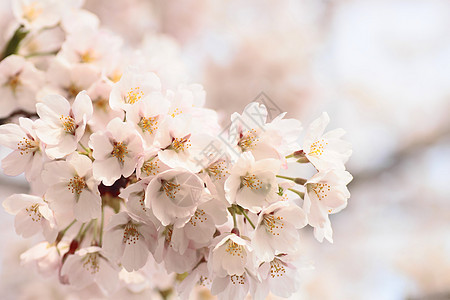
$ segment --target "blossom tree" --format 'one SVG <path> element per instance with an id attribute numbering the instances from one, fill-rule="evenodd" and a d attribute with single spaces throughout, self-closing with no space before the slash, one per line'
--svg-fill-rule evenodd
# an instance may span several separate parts
<path id="1" fill-rule="evenodd" d="M 205 92 L 201 86 L 180 80 L 175 86 L 170 71 L 174 66 L 154 63 L 167 61 L 166 56 L 155 53 L 148 57 L 122 43 L 121 38 L 101 28 L 97 18 L 81 8 L 80 1 L 13 0 L 16 29 L 5 48 L 0 61 L 0 105 L 1 109 L 0 144 L 13 150 L 2 162 L 3 173 L 14 176 L 24 173 L 32 188 L 29 194 L 13 194 L 3 202 L 4 209 L 15 216 L 16 233 L 26 238 L 41 233 L 46 240 L 21 255 L 25 262 L 39 265 L 43 275 L 56 274 L 61 282 L 79 290 L 94 286 L 101 296 L 110 297 L 120 289 L 133 290 L 133 280 L 140 276 L 151 278 L 149 270 L 171 280 L 171 291 L 186 299 L 197 285 L 205 286 L 220 299 L 244 299 L 248 293 L 256 299 L 264 299 L 269 292 L 287 298 L 299 288 L 298 271 L 293 263 L 302 246 L 302 229 L 309 224 L 314 228 L 315 239 L 332 241 L 332 226 L 328 216 L 344 209 L 350 194 L 346 187 L 353 177 L 344 169 L 351 152 L 351 146 L 341 138 L 345 131 L 338 129 L 323 133 L 330 117 L 325 113 L 308 127 L 304 140 L 300 142 L 301 122 L 285 118 L 285 112 L 269 121 L 267 106 L 255 102 L 248 104 L 241 113 L 231 115 L 229 129 L 221 132 L 216 111 L 204 108 Z M 20 55 L 25 40 L 37 39 L 43 31 L 61 41 L 53 51 L 41 53 L 39 48 L 24 56 Z M 294 166 L 312 165 L 318 172 L 310 178 L 290 177 L 282 174 Z M 155 282 L 148 286 L 156 290 L 159 283 Z"/>

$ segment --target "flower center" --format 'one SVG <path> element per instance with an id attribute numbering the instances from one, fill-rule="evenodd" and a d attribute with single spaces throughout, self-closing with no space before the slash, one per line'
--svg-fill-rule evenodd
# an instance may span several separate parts
<path id="1" fill-rule="evenodd" d="M 85 262 L 84 260 L 83 266 L 86 270 L 92 274 L 94 274 L 98 272 L 99 270 L 99 257 L 98 253 L 88 253 L 84 258 Z"/>
<path id="2" fill-rule="evenodd" d="M 172 198 L 170 199 L 174 200 L 177 193 L 181 190 L 180 185 L 181 184 L 176 184 L 172 182 L 164 180 L 161 180 L 162 188 L 164 191 L 167 197 Z"/>
<path id="3" fill-rule="evenodd" d="M 72 117 L 68 116 L 63 116 L 63 114 L 60 118 L 63 128 L 66 133 L 74 135 L 77 125 L 76 127 L 75 121 Z"/>
<path id="4" fill-rule="evenodd" d="M 21 84 L 20 79 L 20 73 L 17 73 L 9 78 L 8 84 L 13 92 L 15 93 L 18 86 Z"/>
<path id="5" fill-rule="evenodd" d="M 118 69 L 116 69 L 108 76 L 111 81 L 115 83 L 116 83 L 120 80 L 122 76 L 122 72 Z"/>
<path id="6" fill-rule="evenodd" d="M 311 145 L 309 155 L 321 156 L 323 154 L 324 148 L 324 147 L 329 144 L 323 140 L 325 139 L 323 139 L 315 142 Z"/>
<path id="7" fill-rule="evenodd" d="M 143 166 L 141 168 L 141 172 L 145 173 L 148 176 L 153 175 L 157 175 L 160 168 L 159 163 L 159 159 L 156 157 L 153 158 L 144 162 Z"/>
<path id="8" fill-rule="evenodd" d="M 199 279 L 198 284 L 202 286 L 207 286 L 211 284 L 212 282 L 208 277 L 201 275 Z"/>
<path id="9" fill-rule="evenodd" d="M 33 2 L 23 8 L 23 18 L 27 20 L 29 22 L 33 22 L 42 12 L 42 8 L 39 7 L 37 2 Z"/>
<path id="10" fill-rule="evenodd" d="M 219 160 L 210 165 L 206 170 L 210 176 L 214 178 L 216 180 L 220 180 L 224 178 L 229 172 L 225 160 L 221 159 L 222 160 Z"/>
<path id="11" fill-rule="evenodd" d="M 263 220 L 264 224 L 266 228 L 266 231 L 270 233 L 275 236 L 276 234 L 278 237 L 279 233 L 278 232 L 274 232 L 278 229 L 283 229 L 284 227 L 284 223 L 282 222 L 283 218 L 284 217 L 279 216 L 275 216 L 271 214 L 267 214 L 269 215 L 264 215 Z"/>
<path id="12" fill-rule="evenodd" d="M 252 130 L 248 131 L 244 136 L 241 132 L 241 137 L 238 143 L 238 145 L 242 150 L 244 152 L 253 149 L 255 145 L 259 142 L 259 140 L 257 136 L 257 133 L 255 129 L 250 129 Z"/>
<path id="13" fill-rule="evenodd" d="M 156 117 L 147 117 L 149 118 L 142 117 L 138 124 L 138 125 L 142 130 L 144 132 L 148 132 L 151 134 L 153 134 L 158 128 L 158 116 L 154 116 Z"/>
<path id="14" fill-rule="evenodd" d="M 165 237 L 165 241 L 168 243 L 172 242 L 171 241 L 172 236 L 173 232 L 173 225 L 168 225 L 170 226 L 166 226 L 163 232 L 163 234 Z M 171 247 L 173 246 L 171 245 L 170 245 Z"/>
<path id="15" fill-rule="evenodd" d="M 313 183 L 315 184 L 311 184 L 311 187 L 314 192 L 320 201 L 321 200 L 322 200 L 328 196 L 328 192 L 329 192 L 331 188 L 328 184 L 324 183 Z"/>
<path id="16" fill-rule="evenodd" d="M 190 224 L 195 227 L 199 221 L 201 223 L 206 222 L 207 218 L 206 214 L 205 214 L 204 210 L 200 209 L 201 210 L 196 210 L 194 214 L 189 221 Z"/>
<path id="17" fill-rule="evenodd" d="M 119 161 L 120 163 L 124 163 L 124 157 L 128 154 L 127 145 L 123 142 L 114 142 L 113 145 L 113 149 L 111 153 L 112 156 L 116 157 Z"/>
<path id="18" fill-rule="evenodd" d="M 243 258 L 243 246 L 238 244 L 231 240 L 228 240 L 228 242 L 226 252 L 227 252 L 233 256 L 237 256 L 241 258 Z"/>
<path id="19" fill-rule="evenodd" d="M 244 274 L 242 275 L 232 275 L 231 274 L 230 279 L 233 284 L 234 285 L 238 284 L 242 285 L 245 284 L 245 276 Z"/>
<path id="20" fill-rule="evenodd" d="M 23 137 L 22 140 L 19 141 L 17 145 L 17 149 L 19 150 L 21 155 L 22 155 L 34 152 L 39 149 L 38 141 L 37 143 L 34 139 L 30 138 Z"/>
<path id="21" fill-rule="evenodd" d="M 141 91 L 140 87 L 134 87 L 136 88 L 131 88 L 126 95 L 125 99 L 125 103 L 132 104 L 133 104 L 139 101 L 144 95 L 145 94 Z"/>
<path id="22" fill-rule="evenodd" d="M 40 204 L 36 203 L 25 209 L 29 217 L 31 217 L 32 221 L 37 222 L 41 221 L 42 217 L 42 215 L 39 210 L 39 205 Z"/>
<path id="23" fill-rule="evenodd" d="M 171 149 L 175 150 L 177 152 L 184 151 L 191 147 L 190 139 L 190 135 L 188 135 L 182 138 L 173 138 L 172 140 Z"/>
<path id="24" fill-rule="evenodd" d="M 272 278 L 279 277 L 283 276 L 286 272 L 285 268 L 282 264 L 278 259 L 274 259 L 271 263 L 270 261 L 270 274 Z"/>
<path id="25" fill-rule="evenodd" d="M 127 243 L 128 245 L 135 244 L 140 238 L 140 234 L 138 230 L 137 229 L 136 225 L 130 222 L 130 223 L 127 224 L 124 229 L 123 239 L 123 243 Z"/>
<path id="26" fill-rule="evenodd" d="M 86 183 L 84 178 L 77 175 L 70 179 L 68 186 L 68 189 L 72 191 L 71 192 L 75 194 L 80 195 L 81 191 L 86 187 Z"/>
<path id="27" fill-rule="evenodd" d="M 173 118 L 175 118 L 175 116 L 182 114 L 183 110 L 182 112 L 182 109 L 181 109 L 177 107 L 178 108 L 176 108 L 171 112 L 173 113 L 168 114 Z"/>
<path id="28" fill-rule="evenodd" d="M 257 180 L 256 175 L 252 174 L 247 174 L 249 175 L 243 176 L 241 178 L 241 188 L 245 186 L 253 190 L 258 190 L 262 188 L 262 183 L 258 178 Z"/>
<path id="29" fill-rule="evenodd" d="M 71 83 L 66 89 L 69 98 L 75 98 L 81 90 L 80 88 L 73 83 Z"/>
<path id="30" fill-rule="evenodd" d="M 97 60 L 97 56 L 95 55 L 94 51 L 93 51 L 89 49 L 79 55 L 80 57 L 80 62 L 83 63 L 91 63 Z"/>

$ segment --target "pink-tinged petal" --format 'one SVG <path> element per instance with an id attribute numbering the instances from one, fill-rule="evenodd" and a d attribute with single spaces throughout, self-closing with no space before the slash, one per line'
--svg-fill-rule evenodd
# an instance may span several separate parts
<path id="1" fill-rule="evenodd" d="M 71 155 L 71 156 L 67 158 L 67 160 L 73 167 L 76 171 L 76 172 L 80 177 L 84 177 L 87 174 L 92 170 L 92 161 L 85 155 L 81 155 L 76 152 Z"/>
<path id="2" fill-rule="evenodd" d="M 59 183 L 68 183 L 76 174 L 74 167 L 66 161 L 54 161 L 45 164 L 41 175 L 44 182 L 45 183 L 50 186 Z"/>
<path id="3" fill-rule="evenodd" d="M 75 194 L 73 194 L 66 183 L 57 183 L 47 189 L 47 191 L 44 196 L 45 200 L 49 202 L 49 207 L 56 213 L 62 212 L 66 212 L 72 210 L 75 200 Z"/>
<path id="4" fill-rule="evenodd" d="M 40 176 L 43 168 L 44 161 L 44 157 L 41 151 L 36 151 L 32 157 L 31 158 L 31 163 L 26 166 L 25 173 L 26 177 L 29 182 L 33 180 L 37 177 Z"/>
<path id="5" fill-rule="evenodd" d="M 29 164 L 31 163 L 31 160 L 33 156 L 32 154 L 26 154 L 22 155 L 19 151 L 14 151 L 11 153 L 6 157 L 1 162 L 4 173 L 9 176 L 16 176 L 24 172 Z"/>
<path id="6" fill-rule="evenodd" d="M 112 134 L 117 142 L 120 142 L 128 140 L 130 136 L 130 134 L 134 134 L 134 128 L 130 126 L 131 125 L 124 122 L 122 122 L 122 120 L 118 118 L 115 118 L 109 122 L 107 126 L 107 130 L 112 133 Z"/>
<path id="7" fill-rule="evenodd" d="M 33 204 L 34 203 L 43 203 L 42 198 L 36 196 L 25 194 L 13 194 L 4 200 L 2 205 L 5 210 L 9 213 L 14 215 L 16 214 L 21 210 Z"/>
<path id="8" fill-rule="evenodd" d="M 91 135 L 89 142 L 89 147 L 93 149 L 93 157 L 97 160 L 102 160 L 106 159 L 111 156 L 111 152 L 113 151 L 113 146 L 108 137 L 103 133 L 99 132 L 100 133 L 95 133 Z"/>
<path id="9" fill-rule="evenodd" d="M 325 111 L 320 117 L 312 122 L 309 126 L 306 132 L 306 134 L 304 140 L 304 145 L 309 147 L 312 143 L 313 143 L 320 137 L 321 137 L 326 127 L 330 121 L 328 114 Z"/>
<path id="10" fill-rule="evenodd" d="M 49 124 L 40 119 L 38 119 L 35 123 L 35 128 L 36 134 L 39 138 L 41 140 L 45 143 L 51 145 L 56 145 L 60 142 L 61 138 L 64 133 L 64 131 L 62 127 L 58 125 L 53 124 Z"/>
<path id="11" fill-rule="evenodd" d="M 56 240 L 58 233 L 58 231 L 56 227 L 52 226 L 51 225 L 48 221 L 44 221 L 42 224 L 43 234 L 47 242 L 52 243 Z"/>
<path id="12" fill-rule="evenodd" d="M 24 137 L 26 137 L 26 134 L 22 128 L 15 124 L 6 124 L 0 126 L 0 145 L 16 150 L 18 146 L 18 142 Z"/>
<path id="13" fill-rule="evenodd" d="M 89 271 L 84 268 L 82 258 L 78 255 L 69 255 L 63 265 L 61 269 L 61 275 L 67 275 L 69 279 L 69 283 L 76 288 L 79 289 L 83 288 L 93 282 L 93 276 Z"/>
<path id="14" fill-rule="evenodd" d="M 18 106 L 17 100 L 16 100 L 15 96 L 12 91 L 9 87 L 4 87 L 0 86 L 0 93 L 2 101 L 0 101 L 0 118 L 4 118 L 9 116 Z"/>
<path id="15" fill-rule="evenodd" d="M 114 215 L 111 217 L 109 222 L 105 229 L 106 231 L 113 230 L 115 227 L 123 225 L 128 223 L 131 219 L 127 212 L 123 211 L 119 213 Z"/>
<path id="16" fill-rule="evenodd" d="M 96 180 L 101 181 L 108 186 L 112 185 L 115 181 L 121 177 L 121 167 L 119 161 L 115 157 L 111 157 L 105 160 L 95 160 L 93 163 L 93 176 Z"/>
<path id="17" fill-rule="evenodd" d="M 132 244 L 126 244 L 125 247 L 122 259 L 121 260 L 122 264 L 127 271 L 133 271 L 138 270 L 143 267 L 146 263 L 149 255 L 149 251 L 142 237 L 141 236 L 139 240 Z"/>
<path id="18" fill-rule="evenodd" d="M 47 122 L 58 124 L 59 118 L 62 116 L 70 116 L 70 103 L 63 97 L 59 95 L 53 94 L 52 95 L 48 95 L 43 98 L 41 103 L 36 104 L 36 110 L 41 119 Z"/>
<path id="19" fill-rule="evenodd" d="M 116 291 L 119 287 L 119 282 L 118 271 L 113 268 L 110 263 L 103 259 L 99 257 L 99 270 L 95 280 L 102 291 L 105 295 L 110 295 Z"/>
<path id="20" fill-rule="evenodd" d="M 229 276 L 225 276 L 227 277 L 215 277 L 212 283 L 211 289 L 211 293 L 214 295 L 216 295 L 224 291 L 227 287 L 230 282 L 230 280 Z"/>
<path id="21" fill-rule="evenodd" d="M 28 238 L 36 234 L 41 231 L 41 221 L 35 214 L 31 214 L 31 217 L 29 214 L 24 208 L 23 210 L 19 211 L 15 219 L 15 229 L 17 234 L 23 236 L 24 238 Z"/>
<path id="22" fill-rule="evenodd" d="M 121 172 L 124 177 L 129 177 L 134 171 L 136 167 L 136 163 L 137 164 L 135 159 L 131 157 L 126 157 L 122 166 L 121 167 Z"/>
<path id="23" fill-rule="evenodd" d="M 101 214 L 101 199 L 99 194 L 95 194 L 89 190 L 83 190 L 80 195 L 78 201 L 74 207 L 74 214 L 77 220 L 81 222 L 86 222 L 92 219 L 100 218 Z"/>
<path id="24" fill-rule="evenodd" d="M 77 141 L 73 135 L 65 134 L 59 144 L 55 146 L 49 145 L 46 149 L 45 151 L 47 155 L 51 158 L 56 158 L 56 159 L 65 157 L 73 152 L 77 149 Z"/>
<path id="25" fill-rule="evenodd" d="M 122 229 L 115 229 L 117 230 L 106 231 L 104 234 L 104 238 L 102 247 L 106 254 L 110 256 L 111 258 L 113 263 L 114 263 L 121 258 L 123 254 L 125 249 L 125 245 L 123 241 L 124 230 Z"/>
<path id="26" fill-rule="evenodd" d="M 76 123 L 78 124 L 82 122 L 83 120 L 84 115 L 87 122 L 88 121 L 92 118 L 93 110 L 92 102 L 90 98 L 87 94 L 86 91 L 81 91 L 76 97 L 74 101 L 72 106 L 72 110 L 74 117 Z"/>

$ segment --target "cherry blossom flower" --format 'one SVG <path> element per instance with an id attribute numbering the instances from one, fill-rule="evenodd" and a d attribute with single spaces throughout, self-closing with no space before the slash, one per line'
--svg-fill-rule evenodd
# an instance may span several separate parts
<path id="1" fill-rule="evenodd" d="M 44 82 L 42 72 L 36 69 L 34 65 L 20 56 L 15 55 L 11 55 L 0 61 L 0 95 L 1 99 L 0 104 L 0 119 L 9 116 L 14 110 L 21 109 L 30 112 L 34 112 L 35 108 L 37 94 Z"/>
<path id="2" fill-rule="evenodd" d="M 187 223 L 194 214 L 199 204 L 205 186 L 198 176 L 188 171 L 180 169 L 172 169 L 161 173 L 153 178 L 150 182 L 146 190 L 145 201 L 146 206 L 150 208 L 158 220 L 165 226 L 171 224 L 175 224 L 175 226 L 180 227 Z"/>
<path id="3" fill-rule="evenodd" d="M 41 103 L 36 104 L 37 113 L 41 117 L 36 122 L 36 134 L 47 145 L 45 150 L 47 155 L 52 158 L 61 158 L 76 150 L 77 144 L 81 139 L 84 133 L 87 120 L 91 118 L 93 110 L 91 100 L 84 90 L 78 94 L 72 106 L 64 97 L 57 95 L 49 95 L 45 97 Z"/>
<path id="4" fill-rule="evenodd" d="M 272 260 L 261 264 L 258 269 L 258 273 L 261 279 L 261 283 L 252 287 L 254 296 L 254 299 L 266 299 L 269 292 L 273 293 L 274 295 L 286 298 L 290 297 L 293 293 L 297 291 L 299 287 L 299 280 L 297 270 L 292 264 L 287 262 L 286 257 L 276 257 Z"/>
<path id="5" fill-rule="evenodd" d="M 45 276 L 50 276 L 56 274 L 61 264 L 61 257 L 60 253 L 68 250 L 68 244 L 63 241 L 57 245 L 46 242 L 41 242 L 32 247 L 20 255 L 21 265 L 34 265 L 39 273 Z"/>
<path id="6" fill-rule="evenodd" d="M 27 28 L 30 29 L 37 30 L 41 29 L 45 27 L 53 27 L 59 22 L 60 18 L 60 13 L 57 1 L 53 0 L 12 0 L 12 9 L 17 20 Z"/>
<path id="7" fill-rule="evenodd" d="M 314 227 L 314 234 L 317 240 L 322 242 L 324 237 L 329 241 L 332 242 L 332 234 L 331 225 L 328 216 L 329 214 L 338 212 L 347 206 L 347 198 L 351 197 L 346 185 L 352 180 L 352 176 L 347 171 L 339 170 L 331 170 L 327 171 L 319 172 L 306 182 L 306 190 L 303 207 L 308 217 L 308 223 Z"/>
<path id="8" fill-rule="evenodd" d="M 105 66 L 116 59 L 122 42 L 121 38 L 104 29 L 98 30 L 93 29 L 90 27 L 86 26 L 84 27 L 80 27 L 76 30 L 71 31 L 61 49 L 61 51 L 57 54 L 71 63 L 78 63 L 89 64 L 101 67 Z"/>
<path id="9" fill-rule="evenodd" d="M 146 178 L 151 178 L 171 168 L 163 163 L 159 158 L 157 149 L 151 149 L 146 151 L 145 151 L 143 155 L 138 159 L 136 170 L 136 176 L 141 179 Z"/>
<path id="10" fill-rule="evenodd" d="M 54 216 L 52 212 L 42 198 L 35 196 L 24 194 L 14 194 L 4 200 L 3 205 L 4 209 L 9 213 L 15 215 L 15 225 L 16 233 L 26 238 L 30 237 L 40 232 L 42 232 L 47 241 L 51 243 L 54 241 L 58 233 Z"/>
<path id="11" fill-rule="evenodd" d="M 243 153 L 231 170 L 229 178 L 225 181 L 225 189 L 226 197 L 230 204 L 236 203 L 249 210 L 254 213 L 258 213 L 262 208 L 277 200 L 278 185 L 275 176 L 280 169 L 281 161 L 273 159 L 265 159 L 256 161 L 250 152 Z"/>
<path id="12" fill-rule="evenodd" d="M 246 106 L 242 114 L 234 113 L 231 117 L 232 123 L 230 127 L 230 142 L 239 153 L 249 151 L 251 151 L 256 160 L 268 158 L 280 159 L 284 161 L 284 157 L 298 147 L 296 141 L 302 129 L 301 124 L 298 120 L 292 119 L 283 119 L 286 113 L 281 114 L 275 118 L 272 122 L 267 123 L 267 110 L 265 105 L 253 102 Z"/>
<path id="13" fill-rule="evenodd" d="M 186 238 L 181 228 L 174 227 L 172 224 L 167 226 L 160 226 L 158 230 L 157 243 L 154 255 L 156 262 L 163 263 L 168 272 L 183 273 L 192 270 L 200 260 L 200 252 L 191 247 L 183 248 L 179 247 L 184 243 L 180 241 Z M 182 255 L 180 252 L 181 249 Z"/>
<path id="14" fill-rule="evenodd" d="M 320 171 L 331 169 L 345 169 L 344 164 L 348 159 L 352 152 L 350 143 L 349 143 L 340 139 L 346 132 L 342 129 L 335 129 L 324 134 L 324 131 L 330 120 L 327 113 L 323 113 L 320 118 L 311 123 L 306 132 L 302 149 L 307 159 Z"/>
<path id="15" fill-rule="evenodd" d="M 144 72 L 140 71 L 135 68 L 130 67 L 125 72 L 117 83 L 115 83 L 112 89 L 109 100 L 110 107 L 114 110 L 123 110 L 128 111 L 132 106 L 141 102 L 141 100 L 155 92 L 161 92 L 161 84 L 160 80 L 156 74 L 149 72 Z"/>
<path id="16" fill-rule="evenodd" d="M 211 274 L 208 269 L 206 262 L 202 262 L 189 273 L 185 279 L 176 286 L 178 294 L 179 294 L 181 299 L 189 299 L 190 295 L 191 295 L 193 290 L 196 285 L 204 287 L 211 289 L 212 280 L 211 279 Z"/>
<path id="17" fill-rule="evenodd" d="M 46 73 L 46 77 L 48 82 L 52 83 L 46 87 L 45 92 L 48 94 L 59 94 L 71 101 L 83 90 L 89 90 L 94 83 L 99 79 L 100 73 L 97 67 L 87 64 L 73 64 L 60 57 L 57 57 L 52 60 Z"/>
<path id="18" fill-rule="evenodd" d="M 142 137 L 148 147 L 153 145 L 153 141 L 158 133 L 167 114 L 169 106 L 168 100 L 164 98 L 160 92 L 151 92 L 148 96 L 141 100 L 140 105 L 135 105 L 130 107 L 126 115 L 127 121 L 133 125 Z"/>
<path id="19" fill-rule="evenodd" d="M 105 230 L 103 245 L 104 251 L 111 257 L 112 261 L 120 261 L 125 269 L 128 271 L 138 270 L 146 264 L 149 253 L 149 250 L 153 252 L 155 247 L 153 239 L 156 237 L 156 227 L 151 223 L 145 223 L 137 221 L 126 212 L 121 212 L 113 216 L 112 216 Z"/>
<path id="20" fill-rule="evenodd" d="M 105 295 L 109 295 L 118 289 L 119 278 L 118 275 L 118 270 L 105 258 L 101 248 L 92 246 L 92 247 L 83 248 L 76 251 L 74 255 L 69 255 L 61 268 L 61 276 L 67 276 L 69 282 L 75 289 L 81 289 L 95 282 Z"/>
<path id="21" fill-rule="evenodd" d="M 41 171 L 44 160 L 44 157 L 40 141 L 37 137 L 34 128 L 34 122 L 27 118 L 19 118 L 19 125 L 13 124 L 0 125 L 0 144 L 14 150 L 9 155 L 2 160 L 2 167 L 5 174 L 11 176 L 16 176 L 24 172 L 25 172 L 26 178 L 31 181 L 37 177 Z"/>
<path id="22" fill-rule="evenodd" d="M 212 282 L 211 289 L 211 294 L 216 295 L 219 300 L 232 299 L 245 299 L 250 289 L 256 280 L 246 269 L 241 275 L 234 274 L 232 275 L 227 275 L 223 277 L 218 276 L 214 277 Z"/>
<path id="23" fill-rule="evenodd" d="M 107 124 L 106 131 L 93 133 L 90 137 L 89 145 L 93 150 L 93 156 L 95 160 L 93 164 L 93 172 L 94 178 L 101 181 L 106 185 L 111 185 L 122 176 L 129 177 L 134 171 L 136 167 L 138 155 L 143 151 L 142 144 L 142 140 L 131 125 L 123 122 L 119 118 L 115 118 Z"/>
<path id="24" fill-rule="evenodd" d="M 282 202 L 280 201 L 272 204 L 260 213 L 252 241 L 252 245 L 257 256 L 257 257 L 263 261 L 269 262 L 279 253 L 295 253 L 298 249 L 300 239 L 298 229 L 303 228 L 307 223 L 306 215 L 301 208 L 290 202 Z"/>
<path id="25" fill-rule="evenodd" d="M 92 219 L 99 218 L 101 213 L 101 198 L 98 189 L 98 182 L 92 177 L 92 162 L 88 157 L 77 153 L 74 153 L 68 157 L 66 161 L 54 161 L 46 164 L 42 173 L 42 179 L 49 187 L 45 193 L 45 197 L 49 204 L 56 214 L 70 214 L 72 211 L 74 217 L 81 222 L 86 222 Z"/>
<path id="26" fill-rule="evenodd" d="M 211 257 L 208 261 L 210 270 L 218 276 L 234 275 L 239 277 L 244 274 L 246 268 L 252 268 L 254 264 L 253 259 L 253 250 L 248 241 L 247 241 L 233 233 L 225 233 L 215 238 L 217 243 L 210 253 Z"/>

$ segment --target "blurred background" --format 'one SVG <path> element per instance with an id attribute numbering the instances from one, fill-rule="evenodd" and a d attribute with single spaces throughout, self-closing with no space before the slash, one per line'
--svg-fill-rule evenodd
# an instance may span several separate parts
<path id="1" fill-rule="evenodd" d="M 343 127 L 347 132 L 346 139 L 353 143 L 353 154 L 347 166 L 355 178 L 349 187 L 352 194 L 347 209 L 331 218 L 334 231 L 334 244 L 319 243 L 313 239 L 312 232 L 305 232 L 303 255 L 299 262 L 302 275 L 302 286 L 293 299 L 450 299 L 450 0 L 251 0 L 247 1 L 167 0 L 87 0 L 84 7 L 98 15 L 103 25 L 120 34 L 129 45 L 139 45 L 149 33 L 164 33 L 173 42 L 182 58 L 188 80 L 203 84 L 207 93 L 207 107 L 218 110 L 225 126 L 231 113 L 239 112 L 262 92 L 290 117 L 300 119 L 305 127 L 323 111 L 327 111 L 332 119 L 329 128 Z M 60 288 L 19 265 L 18 255 L 35 242 L 15 236 L 13 217 L 0 208 L 0 256 L 0 299 L 72 299 Z M 28 191 L 25 179 L 1 176 L 0 201 L 12 193 Z M 8 9 L 8 1 L 1 1 L 0 25 L 5 22 Z M 2 148 L 2 158 L 9 152 Z M 143 299 L 144 295 L 135 295 L 135 299 Z"/>

